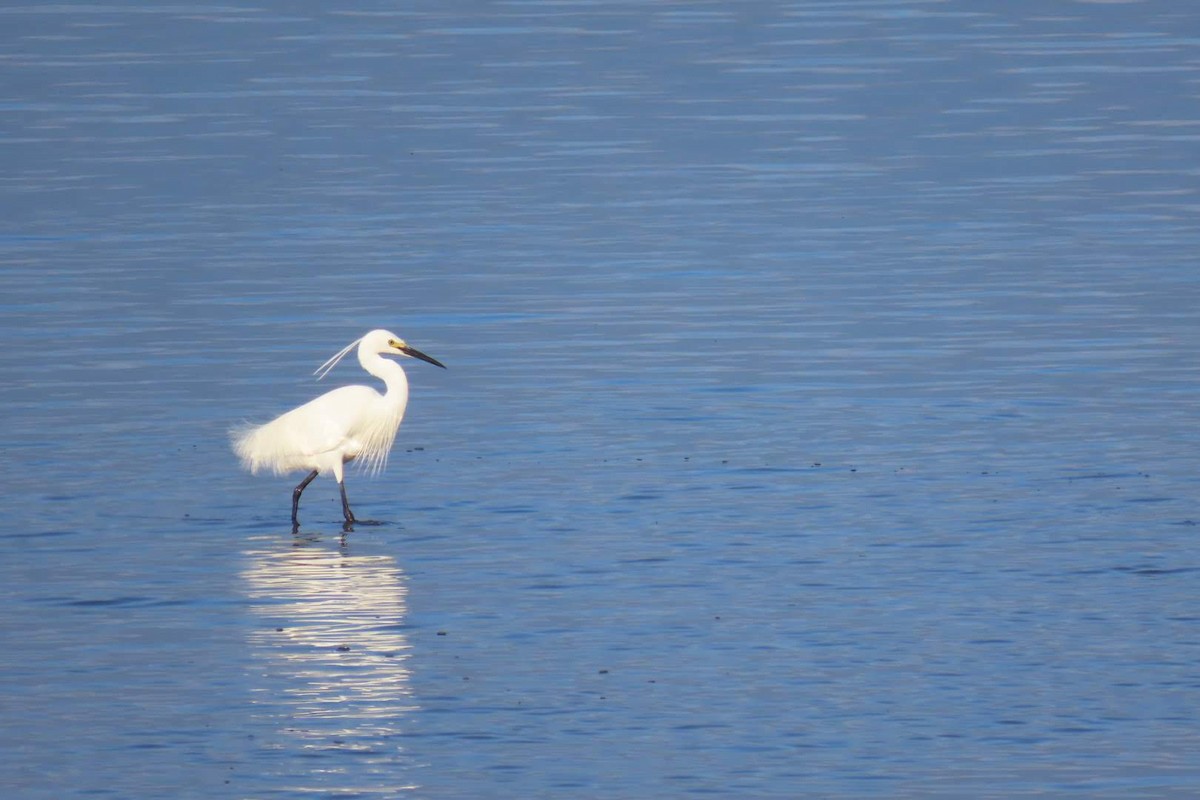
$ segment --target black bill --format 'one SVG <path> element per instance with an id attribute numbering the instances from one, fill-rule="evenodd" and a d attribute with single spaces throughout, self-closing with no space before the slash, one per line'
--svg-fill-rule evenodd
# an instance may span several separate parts
<path id="1" fill-rule="evenodd" d="M 407 355 L 445 369 L 445 365 L 432 357 L 408 345 L 398 348 Z"/>

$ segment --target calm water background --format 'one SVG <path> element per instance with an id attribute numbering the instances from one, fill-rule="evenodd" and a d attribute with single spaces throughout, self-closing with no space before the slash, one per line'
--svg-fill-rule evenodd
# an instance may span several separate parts
<path id="1" fill-rule="evenodd" d="M 0 446 L 4 516 L 0 529 L 0 787 L 12 798 L 635 797 L 1191 797 L 1200 783 L 1200 554 L 1197 550 L 1200 13 L 1181 2 L 631 2 L 357 3 L 306 5 L 10 4 L 0 10 Z M 413 402 L 386 475 L 348 479 L 357 512 L 383 522 L 342 537 L 336 489 L 324 479 L 309 489 L 297 538 L 286 520 L 292 480 L 241 475 L 224 439 L 231 423 L 265 419 L 322 391 L 309 372 L 348 341 L 375 326 L 391 327 L 451 368 L 412 364 Z M 362 379 L 349 362 L 331 375 L 334 385 Z"/>

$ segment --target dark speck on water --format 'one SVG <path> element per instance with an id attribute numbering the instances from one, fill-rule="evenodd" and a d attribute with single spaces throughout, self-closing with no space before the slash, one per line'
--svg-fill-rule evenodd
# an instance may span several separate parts
<path id="1" fill-rule="evenodd" d="M 590 797 L 1185 798 L 1200 784 L 1197 486 L 1200 464 L 1196 155 L 1200 134 L 1200 46 L 1192 4 L 1160 1 L 959 4 L 904 0 L 835 3 L 449 2 L 293 4 L 19 3 L 0 8 L 3 134 L 0 138 L 0 422 L 5 522 L 0 538 L 1 795 L 28 800 L 74 798 Z M 372 380 L 349 362 L 316 385 L 311 371 L 346 342 L 375 327 L 393 328 L 455 368 L 409 371 L 411 401 L 388 467 L 372 481 L 351 471 L 350 502 L 376 523 L 345 532 L 333 482 L 312 484 L 300 533 L 290 533 L 289 496 L 298 478 L 244 475 L 226 444 L 231 426 L 268 419 L 330 387 Z"/>

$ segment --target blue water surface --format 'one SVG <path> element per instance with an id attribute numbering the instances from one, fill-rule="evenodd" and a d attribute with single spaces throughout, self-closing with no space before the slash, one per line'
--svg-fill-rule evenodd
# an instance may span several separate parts
<path id="1" fill-rule="evenodd" d="M 1192 797 L 1200 783 L 1200 572 L 1198 488 L 1200 17 L 1186 4 L 1165 1 L 949 4 L 924 0 L 840 2 L 343 2 L 323 8 L 269 1 L 251 5 L 33 2 L 0 10 L 0 491 L 0 790 L 13 799 L 110 798 Z M 308 488 L 297 535 L 287 519 L 293 479 L 244 475 L 226 443 L 231 425 L 267 419 L 334 386 L 370 380 L 349 360 L 317 384 L 312 369 L 373 327 L 389 327 L 450 368 L 407 363 L 413 394 L 388 470 L 374 480 L 351 470 L 346 486 L 358 516 L 380 522 L 342 535 L 339 493 L 325 478 Z"/>

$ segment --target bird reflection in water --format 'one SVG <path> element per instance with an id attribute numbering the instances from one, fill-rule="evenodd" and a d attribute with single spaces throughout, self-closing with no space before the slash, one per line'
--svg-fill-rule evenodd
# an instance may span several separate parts
<path id="1" fill-rule="evenodd" d="M 360 786 L 373 775 L 397 788 L 397 768 L 405 758 L 399 740 L 406 717 L 415 710 L 406 663 L 410 650 L 404 634 L 406 610 L 406 578 L 392 557 L 385 555 L 354 555 L 342 548 L 323 546 L 320 542 L 297 539 L 292 545 L 263 543 L 265 549 L 249 551 L 243 577 L 256 625 L 250 635 L 255 727 L 270 730 L 270 742 L 258 741 L 261 756 L 304 757 L 305 785 Z"/>

